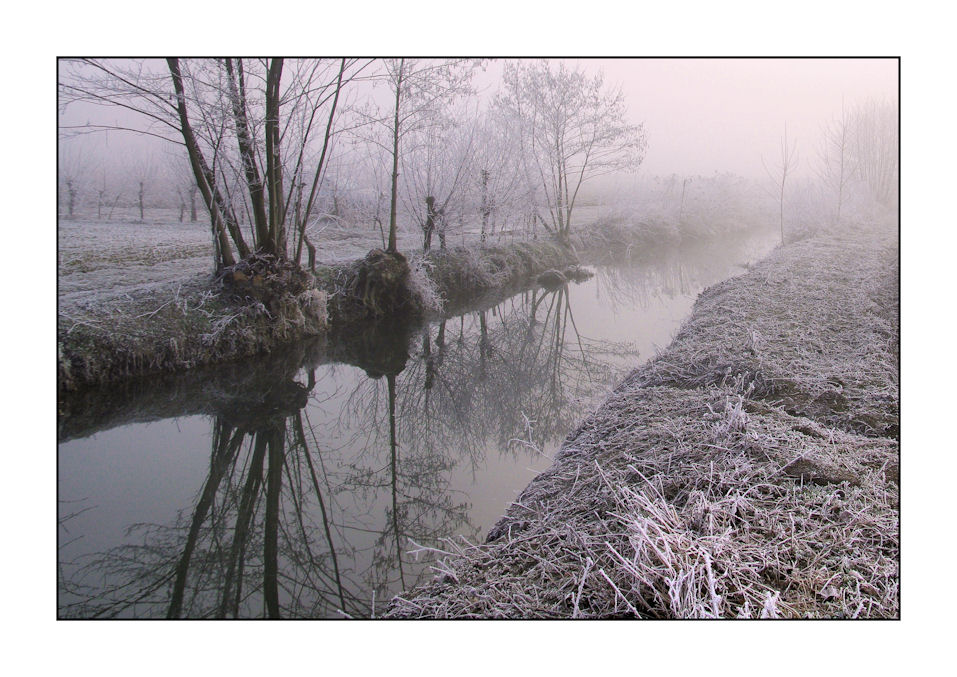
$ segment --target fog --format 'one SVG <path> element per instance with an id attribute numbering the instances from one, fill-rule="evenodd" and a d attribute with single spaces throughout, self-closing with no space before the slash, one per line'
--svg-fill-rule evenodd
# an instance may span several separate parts
<path id="1" fill-rule="evenodd" d="M 710 174 L 714 172 L 730 172 L 753 178 L 764 177 L 762 157 L 769 162 L 775 158 L 785 123 L 790 137 L 809 155 L 816 151 L 822 123 L 839 116 L 843 102 L 849 105 L 870 98 L 897 100 L 897 59 L 600 59 L 581 62 L 590 70 L 604 69 L 606 81 L 619 83 L 628 99 L 631 115 L 647 124 L 650 146 L 641 170 L 649 174 Z"/>
<path id="2" fill-rule="evenodd" d="M 639 171 L 644 175 L 706 175 L 724 171 L 755 179 L 766 177 L 764 165 L 775 161 L 784 127 L 805 159 L 813 159 L 818 150 L 822 125 L 840 116 L 842 109 L 870 99 L 896 101 L 898 90 L 898 60 L 890 58 L 833 59 L 823 58 L 636 58 L 606 59 L 589 58 L 561 60 L 590 74 L 603 73 L 606 85 L 621 88 L 626 100 L 629 121 L 645 125 L 649 148 Z M 95 148 L 108 148 L 111 155 L 145 154 L 164 145 L 123 131 L 77 137 L 61 135 L 61 150 L 85 153 Z M 96 106 L 81 102 L 63 107 L 57 120 L 61 128 L 87 124 L 130 126 L 142 125 L 140 117 L 116 106 Z M 502 58 L 489 61 L 475 79 L 479 100 L 490 101 L 501 88 Z M 382 93 L 367 86 L 356 90 L 356 98 L 381 98 Z M 812 162 L 806 161 L 799 167 L 797 175 L 812 173 Z M 166 66 L 159 60 L 155 65 L 159 73 Z"/>

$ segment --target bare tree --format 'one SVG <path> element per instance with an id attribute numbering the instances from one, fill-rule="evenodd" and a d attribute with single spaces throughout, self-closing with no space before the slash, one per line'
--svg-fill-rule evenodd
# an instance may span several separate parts
<path id="1" fill-rule="evenodd" d="M 851 152 L 852 130 L 850 117 L 842 102 L 841 117 L 824 125 L 820 165 L 818 175 L 826 191 L 833 192 L 835 201 L 834 224 L 840 225 L 842 212 L 851 182 L 856 173 Z"/>
<path id="2" fill-rule="evenodd" d="M 469 176 L 472 170 L 475 141 L 475 119 L 465 114 L 453 115 L 444 111 L 436 113 L 432 122 L 409 136 L 409 147 L 402 160 L 402 172 L 406 211 L 414 216 L 423 230 L 423 251 L 429 251 L 433 234 L 437 229 L 442 249 L 446 243 L 447 226 L 455 213 L 461 214 L 464 208 Z"/>
<path id="3" fill-rule="evenodd" d="M 874 200 L 887 207 L 895 207 L 898 197 L 899 160 L 898 107 L 896 102 L 872 99 L 856 106 L 850 114 L 852 130 L 850 150 L 857 174 L 868 188 Z"/>
<path id="4" fill-rule="evenodd" d="M 393 253 L 397 251 L 396 240 L 400 158 L 405 149 L 404 141 L 408 135 L 435 124 L 444 109 L 458 98 L 471 92 L 470 84 L 475 62 L 467 59 L 438 60 L 384 59 L 382 79 L 390 89 L 391 109 L 387 113 L 377 108 L 364 111 L 363 118 L 372 126 L 363 131 L 365 138 L 383 150 L 391 160 L 389 228 L 387 251 Z"/>
<path id="5" fill-rule="evenodd" d="M 137 122 L 125 126 L 89 124 L 60 129 L 65 135 L 117 129 L 160 138 L 184 148 L 199 192 L 209 215 L 216 249 L 217 269 L 257 252 L 299 261 L 308 223 L 318 194 L 343 87 L 370 62 L 357 60 L 211 59 L 182 60 L 170 57 L 164 65 L 154 60 L 121 60 L 79 59 L 67 63 L 60 84 L 61 105 L 82 101 L 123 108 L 137 114 Z M 245 234 L 239 217 L 248 213 L 251 232 Z M 311 186 L 303 207 L 302 184 Z"/>
<path id="6" fill-rule="evenodd" d="M 522 193 L 521 187 L 523 183 L 522 164 L 513 151 L 513 147 L 507 133 L 507 126 L 498 109 L 493 107 L 480 118 L 475 135 L 474 156 L 472 173 L 473 185 L 478 191 L 478 207 L 481 225 L 481 238 L 484 243 L 494 227 L 498 217 L 509 219 L 509 210 L 514 207 L 512 203 L 516 196 Z"/>
<path id="7" fill-rule="evenodd" d="M 784 228 L 784 218 L 785 190 L 788 178 L 795 170 L 799 162 L 796 144 L 788 144 L 787 125 L 785 124 L 784 133 L 781 139 L 779 163 L 773 169 L 769 169 L 767 165 L 762 158 L 766 172 L 775 186 L 775 193 L 779 206 L 780 229 L 781 235 L 781 244 L 785 243 Z"/>
<path id="8" fill-rule="evenodd" d="M 127 158 L 123 164 L 125 168 L 124 173 L 127 179 L 127 185 L 136 197 L 136 206 L 138 210 L 140 222 L 145 219 L 145 206 L 147 195 L 154 193 L 155 185 L 158 174 L 157 167 L 152 154 L 147 153 Z"/>
<path id="9" fill-rule="evenodd" d="M 646 141 L 642 124 L 634 125 L 627 122 L 624 96 L 621 90 L 606 90 L 602 73 L 590 78 L 579 68 L 570 69 L 560 62 L 541 61 L 507 63 L 503 74 L 504 92 L 496 102 L 514 126 L 523 160 L 526 180 L 542 197 L 548 218 L 537 211 L 537 219 L 550 232 L 566 242 L 569 236 L 576 199 L 584 182 L 599 175 L 616 171 L 637 169 L 644 157 Z"/>
<path id="10" fill-rule="evenodd" d="M 90 182 L 91 176 L 94 172 L 93 160 L 87 155 L 81 152 L 77 148 L 64 144 L 58 151 L 58 181 L 60 209 L 66 208 L 66 216 L 70 219 L 75 218 L 82 192 L 86 184 Z"/>
<path id="11" fill-rule="evenodd" d="M 197 221 L 197 208 L 196 199 L 198 192 L 198 187 L 187 159 L 178 153 L 166 155 L 163 170 L 179 210 L 179 221 L 183 222 L 188 209 L 190 222 Z"/>

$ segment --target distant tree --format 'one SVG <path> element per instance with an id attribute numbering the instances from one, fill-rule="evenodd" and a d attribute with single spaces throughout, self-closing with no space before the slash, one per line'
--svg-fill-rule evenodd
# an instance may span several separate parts
<path id="1" fill-rule="evenodd" d="M 581 185 L 596 176 L 622 170 L 636 170 L 642 161 L 647 144 L 642 124 L 634 125 L 627 122 L 624 96 L 620 89 L 609 89 L 604 86 L 603 73 L 590 78 L 579 68 L 569 69 L 564 63 L 543 60 L 506 63 L 503 76 L 504 93 L 497 98 L 497 105 L 513 126 L 518 142 L 527 181 L 542 197 L 548 218 L 536 211 L 537 220 L 551 233 L 566 241 L 571 230 L 573 212 Z"/>
<path id="2" fill-rule="evenodd" d="M 196 222 L 198 217 L 196 199 L 199 191 L 188 160 L 179 153 L 172 153 L 166 155 L 162 169 L 165 179 L 173 194 L 179 211 L 179 221 L 184 222 L 187 209 L 190 216 L 190 222 Z"/>
<path id="3" fill-rule="evenodd" d="M 828 193 L 833 193 L 835 207 L 834 220 L 835 226 L 840 224 L 843 209 L 851 182 L 855 174 L 855 167 L 851 146 L 853 133 L 850 117 L 842 103 L 841 117 L 824 125 L 820 163 L 818 175 Z"/>
<path id="4" fill-rule="evenodd" d="M 493 107 L 480 118 L 477 125 L 473 155 L 472 182 L 471 186 L 478 194 L 477 201 L 481 227 L 481 238 L 484 243 L 495 225 L 497 216 L 502 211 L 514 207 L 512 203 L 516 196 L 523 193 L 524 182 L 521 162 L 514 150 L 514 145 L 507 134 L 508 128 L 498 109 Z M 503 217 L 508 219 L 508 210 Z"/>
<path id="5" fill-rule="evenodd" d="M 796 144 L 789 144 L 786 124 L 780 144 L 780 157 L 778 162 L 773 168 L 769 168 L 765 162 L 764 167 L 774 186 L 774 193 L 779 205 L 781 244 L 785 243 L 784 226 L 785 191 L 788 178 L 796 169 L 799 161 Z"/>
<path id="6" fill-rule="evenodd" d="M 475 119 L 464 114 L 450 115 L 451 111 L 438 111 L 431 122 L 410 135 L 407 152 L 403 154 L 402 171 L 406 210 L 415 217 L 423 232 L 423 251 L 430 251 L 433 233 L 439 233 L 441 247 L 445 248 L 448 224 L 454 212 L 461 214 L 465 204 L 469 175 L 472 171 L 475 142 Z"/>
<path id="7" fill-rule="evenodd" d="M 850 123 L 852 131 L 850 143 L 850 154 L 858 176 L 868 188 L 873 199 L 884 206 L 895 207 L 898 199 L 899 163 L 898 107 L 896 102 L 871 99 L 856 106 L 850 113 Z"/>
<path id="8" fill-rule="evenodd" d="M 75 218 L 82 192 L 94 172 L 94 162 L 92 158 L 75 147 L 64 143 L 59 150 L 57 167 L 60 209 L 66 208 L 66 216 L 70 219 Z"/>
<path id="9" fill-rule="evenodd" d="M 386 83 L 391 92 L 389 109 L 371 108 L 362 114 L 368 127 L 359 133 L 386 153 L 391 163 L 389 225 L 387 252 L 396 252 L 397 217 L 400 163 L 406 137 L 435 125 L 444 109 L 458 98 L 471 92 L 471 80 L 476 61 L 466 59 L 438 60 L 399 59 L 383 59 L 380 80 Z"/>
<path id="10" fill-rule="evenodd" d="M 154 192 L 154 183 L 158 176 L 157 166 L 151 153 L 128 158 L 125 164 L 125 174 L 132 187 L 132 191 L 136 196 L 136 204 L 141 222 L 145 219 L 145 203 L 147 194 Z"/>

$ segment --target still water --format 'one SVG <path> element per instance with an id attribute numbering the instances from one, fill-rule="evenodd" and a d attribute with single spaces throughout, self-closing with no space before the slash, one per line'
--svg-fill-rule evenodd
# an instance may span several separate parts
<path id="1" fill-rule="evenodd" d="M 593 265 L 594 278 L 554 290 L 532 289 L 503 300 L 477 302 L 468 312 L 416 327 L 380 326 L 352 335 L 304 344 L 255 362 L 136 382 L 86 393 L 60 406 L 58 458 L 58 615 L 62 618 L 282 618 L 369 617 L 382 612 L 394 594 L 434 576 L 435 550 L 449 550 L 448 540 L 480 542 L 518 493 L 546 466 L 566 435 L 633 369 L 671 341 L 702 289 L 743 270 L 743 265 L 764 256 L 776 242 L 772 234 L 688 246 L 633 262 Z"/>

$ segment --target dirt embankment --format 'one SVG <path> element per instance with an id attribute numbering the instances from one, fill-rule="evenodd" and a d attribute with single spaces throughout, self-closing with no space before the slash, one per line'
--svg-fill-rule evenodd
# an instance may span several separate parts
<path id="1" fill-rule="evenodd" d="M 195 276 L 178 284 L 135 289 L 104 301 L 83 301 L 58 308 L 57 346 L 58 350 L 58 388 L 61 392 L 151 373 L 168 373 L 269 352 L 279 345 L 323 333 L 327 327 L 326 294 L 314 287 L 310 276 L 294 270 L 254 261 L 242 263 L 243 268 L 224 272 L 220 280 L 212 281 L 207 276 Z"/>
<path id="2" fill-rule="evenodd" d="M 437 551 L 436 580 L 393 599 L 388 617 L 489 618 L 641 617 L 645 618 L 824 617 L 896 618 L 899 614 L 899 313 L 897 230 L 808 239 L 779 249 L 744 275 L 715 285 L 700 296 L 692 316 L 667 350 L 628 378 L 607 402 L 566 439 L 552 467 L 533 480 L 481 545 L 452 541 Z"/>
<path id="3" fill-rule="evenodd" d="M 508 245 L 440 250 L 407 262 L 404 256 L 373 249 L 364 259 L 318 268 L 315 276 L 262 260 L 238 263 L 235 270 L 224 271 L 217 280 L 197 275 L 181 283 L 134 288 L 102 299 L 80 300 L 60 305 L 58 316 L 58 387 L 62 392 L 152 373 L 168 373 L 226 362 L 272 351 L 279 346 L 362 324 L 363 329 L 371 319 L 414 322 L 426 314 L 446 311 L 472 295 L 496 289 L 508 290 L 527 283 L 544 270 L 578 262 L 572 250 L 549 241 Z"/>
<path id="4" fill-rule="evenodd" d="M 374 249 L 362 259 L 316 267 L 314 276 L 282 267 L 274 269 L 261 259 L 241 263 L 215 280 L 196 272 L 195 260 L 183 268 L 193 273 L 187 280 L 171 281 L 151 267 L 146 284 L 138 267 L 143 257 L 152 260 L 153 249 L 137 249 L 132 242 L 94 265 L 90 253 L 73 248 L 59 274 L 70 278 L 58 305 L 58 390 L 65 392 L 149 374 L 170 373 L 264 354 L 288 344 L 356 326 L 365 327 L 371 319 L 415 322 L 426 316 L 457 313 L 483 297 L 503 298 L 530 286 L 542 272 L 575 270 L 582 258 L 643 255 L 680 240 L 677 235 L 641 222 L 628 226 L 613 220 L 591 226 L 588 238 L 578 235 L 574 244 L 562 244 L 551 238 L 505 244 L 486 244 L 438 249 L 409 259 Z M 163 260 L 173 269 L 173 260 Z"/>

